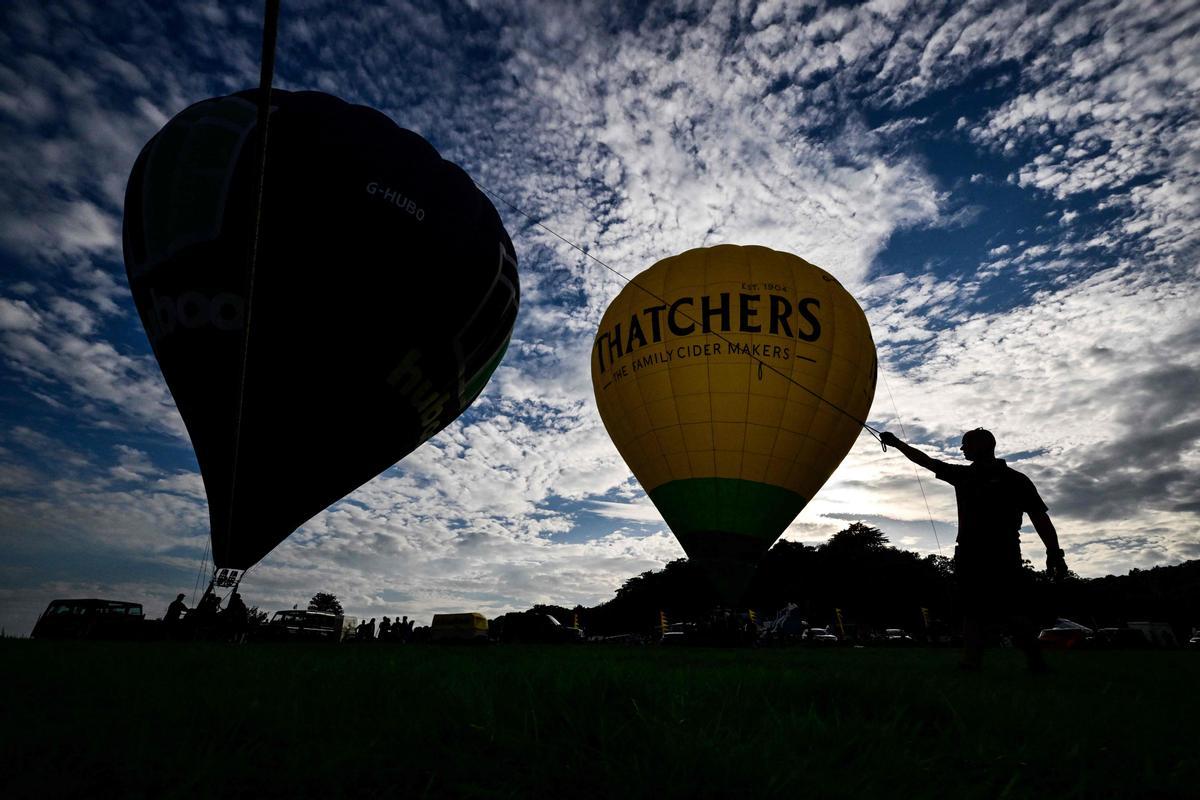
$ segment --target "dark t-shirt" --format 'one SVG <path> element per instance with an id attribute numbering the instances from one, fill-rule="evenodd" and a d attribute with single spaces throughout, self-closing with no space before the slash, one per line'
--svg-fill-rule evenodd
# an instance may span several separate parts
<path id="1" fill-rule="evenodd" d="M 179 620 L 186 610 L 186 606 L 182 600 L 174 600 L 168 607 L 164 621 L 171 622 Z"/>
<path id="2" fill-rule="evenodd" d="M 1040 497 L 1031 480 L 1023 474 L 1008 467 L 1002 459 L 995 459 L 987 463 L 976 462 L 969 465 L 957 465 L 940 462 L 935 472 L 936 477 L 955 486 L 958 509 L 958 543 L 961 548 L 990 550 L 1016 544 L 1019 540 L 1019 531 L 1024 513 L 1046 512 L 1047 507 Z"/>

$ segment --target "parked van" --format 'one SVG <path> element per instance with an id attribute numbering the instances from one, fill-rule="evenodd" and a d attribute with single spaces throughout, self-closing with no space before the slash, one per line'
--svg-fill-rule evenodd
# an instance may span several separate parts
<path id="1" fill-rule="evenodd" d="M 91 598 L 93 599 L 54 599 L 39 618 L 31 634 L 31 638 L 40 639 L 130 639 L 145 638 L 151 627 L 145 622 L 142 604 Z"/>
<path id="2" fill-rule="evenodd" d="M 433 642 L 486 642 L 488 638 L 488 620 L 483 614 L 476 612 L 467 613 L 435 614 L 432 621 L 429 638 Z"/>

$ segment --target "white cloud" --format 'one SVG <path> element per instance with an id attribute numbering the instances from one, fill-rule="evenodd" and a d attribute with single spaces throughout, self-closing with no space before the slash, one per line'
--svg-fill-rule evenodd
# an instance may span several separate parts
<path id="1" fill-rule="evenodd" d="M 1198 242 L 1197 184 L 1200 179 L 1200 136 L 1196 135 L 1200 90 L 1200 57 L 1184 32 L 1195 24 L 1194 13 L 1171 13 L 1171 4 L 1146 3 L 1136 12 L 1126 5 L 1090 5 L 1074 19 L 1074 33 L 1061 32 L 1048 47 L 1042 47 L 1028 74 L 1026 89 L 974 126 L 971 133 L 978 142 L 1009 149 L 1016 143 L 1038 146 L 1040 153 L 1017 171 L 1017 183 L 1049 192 L 1060 199 L 1112 190 L 1109 203 L 1126 210 L 1118 226 L 1144 250 L 1161 256 L 1163 265 L 1191 270 Z M 1044 144 L 1052 137 L 1070 146 Z M 1089 38 L 1089 31 L 1103 31 Z"/>
<path id="2" fill-rule="evenodd" d="M 40 324 L 39 316 L 27 302 L 20 300 L 12 300 L 5 298 L 0 298 L 0 330 L 11 331 L 26 331 L 36 329 Z"/>
<path id="3" fill-rule="evenodd" d="M 589 508 L 602 517 L 658 524 L 662 525 L 662 518 L 657 508 L 646 498 L 639 502 L 625 502 L 593 501 L 589 504 Z"/>

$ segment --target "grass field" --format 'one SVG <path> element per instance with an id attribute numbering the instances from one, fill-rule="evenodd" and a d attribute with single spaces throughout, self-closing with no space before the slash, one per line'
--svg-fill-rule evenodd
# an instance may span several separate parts
<path id="1" fill-rule="evenodd" d="M 956 672 L 956 654 L 947 650 L 813 649 L 729 650 L 579 645 L 567 647 L 504 646 L 484 647 L 57 643 L 0 639 L 3 670 L 0 794 L 6 797 L 386 796 L 391 797 L 1198 797 L 1200 791 L 1200 652 L 1100 652 L 1051 655 L 1052 675 L 1028 676 L 1014 651 L 991 651 L 982 673 Z"/>

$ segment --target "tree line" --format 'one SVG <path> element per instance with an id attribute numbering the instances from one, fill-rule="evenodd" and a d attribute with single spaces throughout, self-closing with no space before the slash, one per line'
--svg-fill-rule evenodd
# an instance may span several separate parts
<path id="1" fill-rule="evenodd" d="M 856 521 L 819 546 L 780 540 L 763 559 L 742 603 L 745 609 L 756 609 L 761 620 L 793 602 L 813 626 L 835 625 L 838 613 L 845 625 L 860 631 L 897 627 L 918 633 L 931 628 L 954 631 L 961 621 L 951 558 L 937 554 L 921 555 L 891 546 L 886 535 L 879 529 Z M 1027 559 L 1023 566 L 1023 591 L 1029 593 L 1044 625 L 1061 616 L 1094 628 L 1121 625 L 1130 621 L 1150 620 L 1170 623 L 1180 638 L 1200 623 L 1200 560 L 1146 570 L 1133 569 L 1128 575 L 1086 579 L 1072 573 L 1061 583 L 1053 583 Z M 649 630 L 660 623 L 660 611 L 672 622 L 701 621 L 719 605 L 716 593 L 699 570 L 684 558 L 628 579 L 609 600 L 592 607 L 535 606 L 529 610 L 552 614 L 565 626 L 577 621 L 590 634 L 608 635 Z"/>

